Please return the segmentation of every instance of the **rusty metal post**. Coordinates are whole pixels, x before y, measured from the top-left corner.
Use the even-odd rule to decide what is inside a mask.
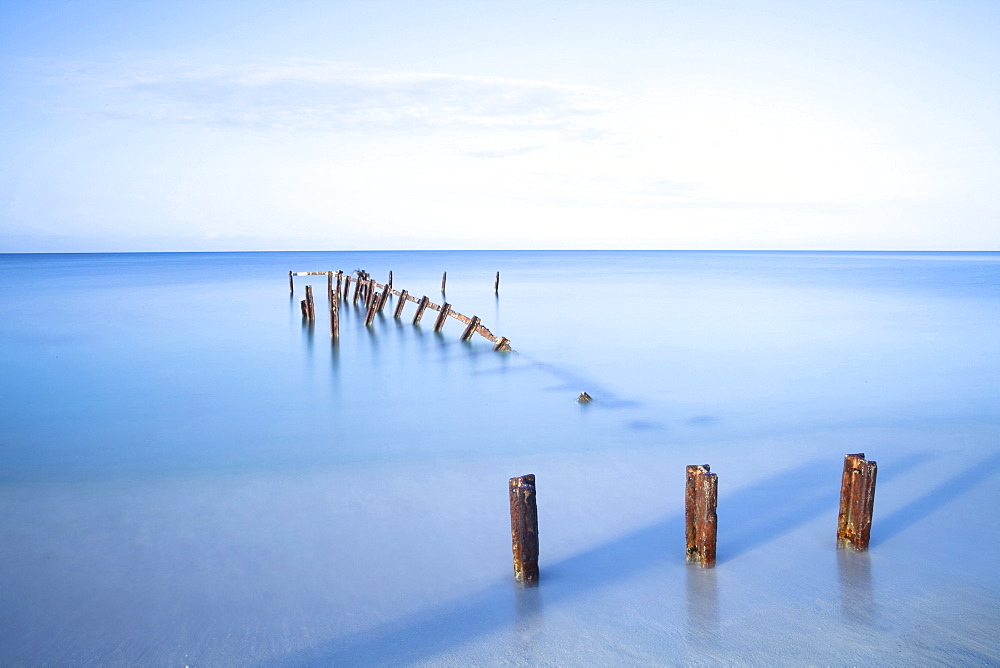
[[[869,546],[872,517],[877,471],[877,462],[865,460],[864,453],[845,455],[838,521],[837,548],[851,547],[856,551],[866,551]]]
[[[467,341],[472,337],[480,323],[480,318],[474,315],[467,327],[464,331],[461,337],[461,341]]]
[[[334,300],[333,285],[332,281],[333,279],[333,272],[327,272],[327,292],[328,300],[331,306],[332,306]]]
[[[399,294],[399,300],[396,306],[393,317],[397,319],[401,316],[404,307],[407,301],[408,293],[405,289]]]
[[[692,465],[686,467],[685,513],[686,517],[686,563],[699,565],[703,568],[713,568],[716,560],[717,524],[717,474],[711,473],[709,465]]]
[[[441,292],[445,294],[446,288],[446,286],[447,272],[445,271],[442,276],[441,287]]]
[[[302,313],[303,318],[307,320],[309,319],[309,309],[307,300],[304,299],[300,301],[300,305]]]
[[[495,294],[498,294],[499,283],[500,277],[500,271],[496,272],[496,273],[494,285],[494,290]]]
[[[350,287],[351,277],[344,275],[344,285],[343,298],[346,302],[350,297]]]
[[[337,299],[334,299],[331,303],[330,309],[331,323],[331,335],[334,341],[339,341],[339,304]]]
[[[387,284],[390,291],[392,290],[393,282],[393,273],[390,269],[388,278],[388,282]]]
[[[514,572],[516,581],[529,585],[536,585],[539,579],[538,556],[539,551],[535,478],[533,474],[513,478],[509,479],[509,494],[511,518],[511,530]]]
[[[290,293],[294,293],[294,289],[293,272],[289,270],[289,279]]]
[[[443,327],[445,323],[451,308],[449,303],[445,302],[442,306],[439,314],[434,326],[434,331],[436,332],[440,331]]]
[[[413,325],[419,324],[425,310],[426,310],[429,300],[427,296],[423,296],[419,302],[413,321]]]
[[[500,337],[493,349],[494,351],[503,352],[508,352],[511,350],[508,339],[504,337]]]

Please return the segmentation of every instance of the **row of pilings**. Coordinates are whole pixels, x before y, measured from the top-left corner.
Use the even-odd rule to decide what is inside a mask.
[[[294,278],[298,276],[326,276],[331,326],[331,335],[335,342],[339,340],[339,311],[342,302],[350,301],[354,304],[363,304],[366,313],[365,325],[369,327],[373,324],[376,315],[384,310],[390,296],[398,297],[393,315],[397,319],[401,318],[407,302],[416,304],[416,310],[412,321],[414,325],[419,324],[425,312],[429,310],[438,312],[433,329],[440,332],[449,317],[457,320],[466,325],[461,337],[464,342],[477,333],[494,344],[494,351],[511,352],[510,342],[507,338],[495,335],[483,325],[478,315],[470,317],[456,311],[445,301],[441,304],[433,303],[426,295],[418,299],[405,290],[394,290],[391,270],[386,283],[379,283],[365,271],[358,269],[350,275],[342,271],[326,271],[288,272],[290,294],[295,292]],[[315,320],[315,306],[311,285],[306,287],[306,298],[300,301],[303,318],[311,321]],[[441,283],[442,297],[445,293],[448,273],[444,271]],[[494,293],[498,295],[500,275],[497,271],[494,282]]]
[[[703,568],[713,568],[716,564],[718,484],[718,475],[710,471],[710,465],[686,466],[685,501],[685,558],[688,563]],[[876,462],[866,460],[864,453],[846,455],[841,482],[841,490],[836,539],[838,548],[847,548],[864,552],[869,548],[877,468]],[[508,485],[510,508],[512,549],[515,580],[529,586],[537,585],[539,578],[539,546],[536,485],[535,475],[529,474],[509,479]]]

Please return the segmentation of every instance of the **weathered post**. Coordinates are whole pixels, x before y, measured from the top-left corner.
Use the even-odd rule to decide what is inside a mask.
[[[311,321],[315,319],[315,310],[312,289],[312,285],[306,285],[306,298],[308,310],[308,317]]]
[[[435,323],[433,331],[437,332],[441,330],[445,323],[451,308],[449,303],[445,302],[442,306],[439,314]]]
[[[509,479],[509,498],[510,504],[512,548],[515,579],[527,585],[536,585],[539,579],[538,558],[539,551],[535,476],[531,474]]]
[[[408,293],[405,289],[399,294],[399,300],[396,306],[393,317],[397,319],[401,316],[404,307],[407,301]]]
[[[330,307],[331,325],[331,336],[334,341],[339,341],[339,304],[337,299],[333,299]],[[338,291],[339,289],[339,283],[338,285]]]
[[[427,307],[429,300],[427,296],[423,296],[419,302],[413,321],[413,325],[419,324],[423,314]]]
[[[508,352],[511,350],[510,343],[508,339],[504,337],[500,337],[500,338],[496,343],[493,349],[494,351],[503,352]]]
[[[877,462],[865,460],[864,453],[845,455],[838,521],[837,548],[851,547],[856,551],[866,551],[869,546],[872,517],[877,471]]]
[[[495,294],[498,294],[499,283],[500,277],[500,271],[496,272],[496,273],[494,285],[494,290]]]
[[[383,293],[382,294],[378,301],[377,311],[382,312],[386,304],[391,291],[391,284],[387,283],[384,287]]]
[[[442,293],[445,293],[446,289],[446,287],[447,271],[443,272],[441,284],[441,289]]]
[[[350,295],[350,284],[351,278],[348,276],[344,276],[344,283],[343,298],[345,301],[349,299]]]
[[[308,320],[309,314],[308,304],[307,300],[304,299],[300,301],[300,305],[302,313],[304,319]]]
[[[393,280],[393,273],[390,269],[389,273],[388,280],[387,286],[388,285],[390,291],[392,290]]]
[[[367,326],[371,326],[373,322],[378,309],[377,308],[379,300],[377,297],[369,298],[365,324]]]
[[[335,297],[333,291],[333,272],[327,271],[327,294],[329,303],[332,307]]]
[[[359,297],[363,280],[360,273],[355,280],[355,288],[353,296],[352,303],[357,304]]]
[[[696,564],[703,568],[713,568],[716,560],[717,526],[717,474],[711,473],[709,465],[692,465],[686,467],[685,513],[686,517],[686,562],[692,564]]]
[[[289,279],[290,293],[294,293],[294,289],[293,272],[289,270]]]
[[[461,341],[467,341],[472,337],[480,323],[480,318],[477,316],[473,316],[473,317],[461,336]]]

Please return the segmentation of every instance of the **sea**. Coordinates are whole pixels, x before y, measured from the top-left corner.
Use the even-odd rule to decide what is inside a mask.
[[[987,665],[1000,663],[1000,312],[1000,252],[441,251],[1,254],[0,271],[0,665],[603,665],[806,664]],[[510,341],[510,352],[477,335],[463,342],[464,325],[452,318],[437,332],[433,310],[414,325],[415,303],[396,314],[395,296],[367,327],[362,303],[340,302],[338,336],[332,336],[326,275],[294,276],[309,271],[367,272],[379,282],[450,307]],[[835,547],[843,456],[861,452],[879,464],[870,550],[858,553]],[[690,464],[707,464],[718,476],[718,562],[713,570],[685,564],[683,475]],[[536,474],[541,574],[537,588],[513,582],[507,479]],[[313,286],[316,318],[302,317],[306,286]]]

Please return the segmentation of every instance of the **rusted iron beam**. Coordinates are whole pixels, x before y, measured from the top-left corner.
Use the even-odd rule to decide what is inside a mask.
[[[427,307],[429,300],[427,296],[423,296],[419,302],[413,321],[413,325],[419,324],[424,312]]]
[[[432,330],[436,332],[440,331],[443,327],[448,316],[451,307],[449,303],[445,302],[441,307],[440,312],[434,326],[434,330]]]
[[[397,319],[401,316],[404,307],[408,299],[408,294],[406,290],[404,290],[400,293],[398,302],[395,309],[393,317]]]
[[[480,318],[477,316],[473,316],[473,317],[461,336],[461,340],[464,341],[470,340],[477,328],[480,322]]]
[[[713,568],[716,560],[717,526],[717,474],[711,473],[709,465],[691,465],[686,467],[685,511],[686,519],[686,562],[705,568]]]
[[[511,519],[511,529],[513,560],[515,580],[528,585],[536,585],[539,579],[538,558],[539,547],[535,479],[533,473],[509,479],[509,495]]]
[[[866,551],[869,546],[877,471],[877,462],[865,460],[864,453],[845,455],[838,521],[837,548],[851,547],[856,551]]]

